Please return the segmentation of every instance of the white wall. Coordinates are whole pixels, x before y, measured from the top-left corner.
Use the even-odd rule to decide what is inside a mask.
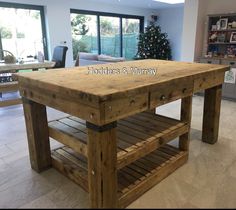
[[[196,33],[197,27],[198,15],[199,1],[197,0],[187,0],[185,1],[184,12],[183,31],[182,40],[181,59],[183,61],[187,61],[192,62],[194,59],[195,53],[195,49]]]
[[[197,61],[203,54],[204,48],[206,43],[204,41],[206,33],[207,25],[207,15],[210,14],[236,13],[236,0],[185,0],[184,19],[183,30],[182,49],[182,53],[181,60],[186,61]]]
[[[184,7],[182,6],[180,7],[173,8],[167,9],[157,10],[157,13],[159,17],[158,24],[161,26],[162,32],[166,32],[168,34],[168,38],[170,41],[172,52],[172,59],[175,60],[180,60],[181,58],[181,45],[182,41],[183,23]]]
[[[73,66],[73,61],[72,42],[70,20],[70,9],[76,9],[97,11],[106,12],[125,14],[134,15],[145,16],[146,18],[151,14],[153,10],[135,8],[135,7],[120,6],[116,6],[107,4],[101,4],[103,3],[95,4],[88,1],[80,0],[36,0],[38,1],[30,0],[6,0],[7,2],[11,2],[25,4],[40,5],[45,7],[46,25],[47,25],[48,33],[49,53],[50,58],[54,48],[56,45],[61,45],[61,41],[66,41],[67,45],[69,49],[67,55],[66,66]]]

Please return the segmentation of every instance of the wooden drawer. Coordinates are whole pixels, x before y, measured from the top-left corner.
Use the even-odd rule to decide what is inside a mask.
[[[151,109],[156,107],[157,106],[165,104],[172,101],[177,100],[184,97],[189,96],[193,94],[193,82],[192,80],[178,81],[180,80],[176,81],[173,81],[159,85],[156,87],[151,88],[150,95],[150,107]]]
[[[148,92],[144,93],[136,94],[129,95],[131,96],[126,96],[123,98],[119,98],[115,100],[107,101],[106,100],[102,106],[103,108],[104,106],[104,123],[106,123],[106,124],[125,117],[144,111],[148,109]]]
[[[201,58],[200,61],[200,63],[204,63],[215,64],[220,64],[220,60],[218,59],[205,58]]]

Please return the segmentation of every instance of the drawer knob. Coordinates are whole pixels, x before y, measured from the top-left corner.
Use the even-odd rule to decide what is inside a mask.
[[[160,100],[165,100],[166,99],[165,95],[161,95]]]
[[[183,88],[182,93],[186,93],[187,89],[188,88]]]
[[[135,104],[135,100],[131,100],[130,103],[130,105],[134,105]]]

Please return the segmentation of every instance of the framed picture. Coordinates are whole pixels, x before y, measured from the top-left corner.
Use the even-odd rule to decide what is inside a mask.
[[[223,33],[221,33],[217,35],[217,42],[222,43],[226,42],[225,41],[226,35]]]
[[[230,43],[236,43],[236,32],[232,32],[231,35],[230,39]]]
[[[228,26],[228,18],[223,18],[219,20],[220,22],[220,30],[226,30]]]
[[[233,59],[236,55],[236,46],[234,45],[229,45],[228,47],[227,45],[226,53],[228,57],[232,57]]]

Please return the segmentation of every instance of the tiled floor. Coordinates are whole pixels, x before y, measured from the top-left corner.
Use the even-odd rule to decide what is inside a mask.
[[[220,127],[220,135],[218,143],[214,145],[209,145],[201,142],[201,129],[203,98],[195,96],[193,102],[193,114],[190,149],[190,157],[188,163],[179,169],[160,183],[154,187],[129,206],[131,208],[229,208],[236,208],[236,107],[236,103],[227,101],[222,101],[222,105]],[[0,108],[0,208],[84,208],[88,207],[88,194],[75,184],[53,169],[47,171],[39,174],[33,171],[30,167],[22,106],[20,105],[7,108]],[[158,110],[165,115],[178,117],[179,113],[179,101],[163,107]],[[48,118],[52,119],[62,115],[54,110],[48,109]],[[52,147],[57,146],[56,142],[52,142]]]

